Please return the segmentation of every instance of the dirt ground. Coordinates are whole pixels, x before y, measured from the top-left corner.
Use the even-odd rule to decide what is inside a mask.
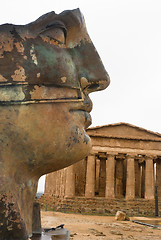
[[[68,214],[57,212],[48,212],[42,211],[41,215],[42,217],[42,227],[55,227],[61,224],[65,224],[65,226],[70,232],[71,240],[156,240],[161,239],[161,228],[155,228],[149,227],[134,223],[130,221],[116,221],[114,217],[104,216],[95,216],[75,214]],[[144,219],[143,218],[135,218],[136,219]],[[133,220],[134,218],[129,219]]]

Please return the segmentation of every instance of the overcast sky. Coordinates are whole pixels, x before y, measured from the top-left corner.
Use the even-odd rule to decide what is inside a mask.
[[[160,111],[161,107],[161,0],[101,0],[97,1],[87,0],[61,0],[57,1],[45,0],[46,1],[34,0],[23,1],[17,0],[9,0],[1,2],[1,11],[0,24],[6,23],[23,24],[30,22],[34,20],[43,14],[52,11],[59,13],[64,10],[73,9],[79,7],[85,17],[87,28],[90,36],[111,78],[111,84],[107,89],[101,92],[91,94],[93,105],[92,116],[93,122],[92,126],[105,125],[110,123],[125,122],[148,129],[149,130],[161,133],[161,115]]]

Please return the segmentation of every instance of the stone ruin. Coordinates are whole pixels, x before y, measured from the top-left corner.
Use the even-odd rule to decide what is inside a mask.
[[[87,158],[64,169],[48,174],[47,174],[45,186],[45,194],[40,200],[41,203],[48,204],[47,198],[53,201],[53,205],[60,203],[60,199],[62,204],[69,208],[71,207],[75,212],[84,210],[100,212],[100,208],[102,208],[102,212],[107,212],[111,214],[115,214],[118,208],[130,213],[137,215],[139,213],[145,215],[154,215],[154,210],[155,186],[158,186],[158,191],[159,205],[161,202],[161,177],[160,173],[161,169],[161,134],[157,133],[126,123],[117,123],[96,127],[88,128],[87,132],[92,141],[92,148]],[[86,205],[90,206],[90,209],[86,209]],[[73,199],[75,199],[75,204],[72,205]]]

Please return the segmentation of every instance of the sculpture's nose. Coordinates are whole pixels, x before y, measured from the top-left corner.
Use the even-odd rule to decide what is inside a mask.
[[[89,93],[102,90],[106,89],[110,83],[110,79],[108,73],[106,77],[107,78],[105,78],[102,80],[98,80],[88,81],[88,79],[84,77],[81,77],[80,82],[80,83],[82,90],[89,94]]]
[[[79,75],[81,87],[82,89],[86,89],[87,93],[90,93],[96,91],[102,90],[108,87],[110,80],[109,76],[105,69],[101,60],[92,42],[91,42],[85,41],[87,42],[82,43],[78,48],[80,60],[79,67]]]

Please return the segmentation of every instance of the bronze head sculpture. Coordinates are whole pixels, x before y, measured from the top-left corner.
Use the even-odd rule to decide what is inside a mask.
[[[17,239],[26,240],[32,233],[32,207],[39,177],[45,174],[68,166],[82,159],[88,155],[91,147],[91,141],[85,130],[91,123],[90,112],[92,108],[92,104],[88,94],[92,92],[105,89],[109,84],[109,77],[92,43],[86,30],[84,19],[79,9],[57,13],[51,12],[42,16],[34,22],[24,25],[20,25],[5,24],[0,26],[0,144],[0,164],[1,168],[0,179],[0,240],[6,240]]]

